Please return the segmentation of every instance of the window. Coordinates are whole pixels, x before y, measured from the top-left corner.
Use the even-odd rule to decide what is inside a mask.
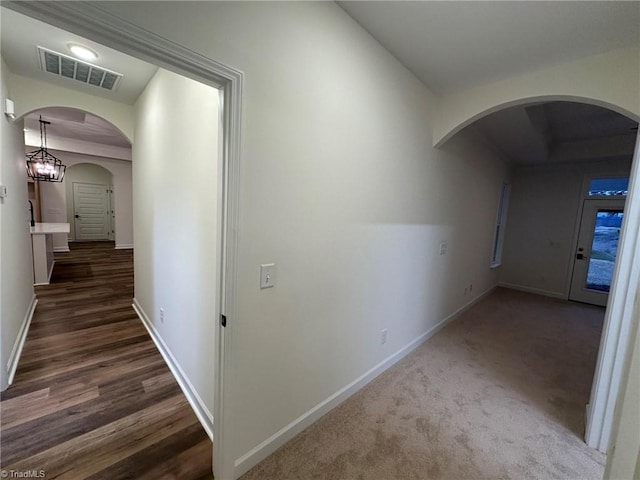
[[[510,189],[509,184],[503,182],[502,186],[499,204],[498,208],[492,257],[491,268],[495,268],[501,265],[504,240],[504,234],[505,230],[508,206]]]
[[[622,196],[626,196],[628,192],[629,177],[613,177],[611,178],[592,178],[589,185],[588,195],[589,197],[596,196],[601,197]]]

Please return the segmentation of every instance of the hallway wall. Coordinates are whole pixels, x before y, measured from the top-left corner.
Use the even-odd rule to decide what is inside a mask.
[[[497,272],[489,269],[497,207],[502,183],[508,176],[508,168],[473,138],[460,135],[442,151],[433,149],[429,131],[436,114],[437,98],[334,3],[154,3],[153,16],[145,3],[100,3],[107,10],[150,31],[244,72],[242,172],[236,312],[226,331],[232,350],[233,375],[227,384],[233,399],[233,422],[226,427],[238,475],[292,435],[321,412],[408,351],[454,313],[497,284]],[[165,259],[184,255],[191,238],[185,233],[166,227],[171,203],[164,195],[170,190],[177,208],[193,194],[180,188],[183,172],[171,183],[163,167],[145,170],[161,192],[136,193],[136,212],[147,212],[149,229],[168,236]],[[264,291],[259,288],[260,264],[275,262],[278,284]],[[169,266],[145,261],[158,275]],[[193,159],[188,155],[173,156],[187,167]],[[136,246],[142,240],[136,216]],[[382,329],[388,329],[387,343],[381,344]],[[177,235],[186,235],[184,243],[170,241]],[[440,255],[440,243],[446,243],[447,254]],[[158,248],[149,243],[148,259]],[[136,145],[140,145],[140,130],[136,130]],[[165,121],[158,107],[158,121]],[[134,169],[138,160],[134,145]]]
[[[218,227],[218,125],[219,109],[218,90],[161,69],[152,79],[135,104],[136,120],[136,141],[133,147],[134,204],[135,274],[135,303],[145,321],[162,341],[183,382],[195,402],[194,408],[211,431],[213,418],[216,303],[219,270]]]
[[[0,123],[1,148],[0,157],[0,184],[7,188],[7,197],[0,199],[0,338],[0,390],[7,389],[10,370],[17,359],[17,351],[22,334],[30,317],[35,300],[33,284],[33,276],[27,188],[27,178],[25,168],[23,132],[23,121],[14,122],[1,114]],[[0,98],[11,98],[6,81],[6,66],[3,60],[0,71]]]

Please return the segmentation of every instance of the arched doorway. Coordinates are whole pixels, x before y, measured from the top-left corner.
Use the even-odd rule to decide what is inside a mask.
[[[611,433],[613,412],[618,394],[627,347],[626,339],[631,327],[632,296],[638,285],[637,275],[633,274],[632,260],[638,244],[640,206],[637,199],[640,185],[637,139],[638,116],[623,109],[597,100],[555,95],[550,102],[548,97],[526,98],[491,107],[462,121],[450,134],[465,126],[475,129],[504,156],[513,162],[512,197],[505,247],[505,261],[500,275],[502,285],[554,297],[607,305],[591,393],[586,410],[586,443],[606,453]],[[600,226],[616,237],[605,239],[608,246],[602,250],[597,244],[599,221],[605,222]],[[589,276],[596,267],[606,267],[606,282],[594,277],[590,287]],[[601,300],[595,301],[576,295],[575,291],[583,291]],[[613,198],[618,198],[616,205],[612,205]],[[595,291],[606,287],[607,292]],[[578,275],[581,265],[583,276]]]

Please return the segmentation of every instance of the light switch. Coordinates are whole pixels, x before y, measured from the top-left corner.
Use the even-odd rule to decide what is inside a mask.
[[[275,263],[265,264],[261,265],[260,270],[260,289],[270,288],[275,285]]]
[[[445,255],[447,252],[447,245],[445,242],[441,242],[440,244],[439,253],[441,255]]]

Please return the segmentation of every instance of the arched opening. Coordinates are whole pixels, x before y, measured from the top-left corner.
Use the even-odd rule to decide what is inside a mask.
[[[132,165],[131,142],[118,127],[93,112],[68,107],[47,107],[30,112],[24,116],[25,143],[27,152],[41,145],[38,119],[50,122],[47,126],[47,148],[67,166],[67,173],[62,183],[29,182],[29,196],[34,206],[36,221],[46,223],[69,223],[69,234],[52,234],[54,252],[64,252],[69,250],[68,241],[110,240],[115,242],[116,248],[133,248],[132,199]],[[74,210],[74,183],[78,189],[84,189],[85,193],[76,192],[75,197],[84,195],[87,200],[100,205],[100,219],[95,215],[82,215]],[[91,233],[85,228],[83,233],[78,236],[77,227],[98,220],[92,224]],[[87,197],[89,190],[95,191],[92,200]]]
[[[639,231],[638,210],[638,192],[640,185],[638,170],[638,116],[623,109],[595,101],[563,97],[524,99],[494,107],[472,117],[450,132],[449,138],[457,131],[470,129],[483,138],[511,166],[510,199],[504,238],[504,257],[499,269],[500,286],[574,302],[582,302],[602,307],[597,325],[574,324],[573,338],[590,339],[582,343],[582,365],[588,369],[573,373],[572,378],[582,378],[580,397],[573,398],[574,433],[580,437],[586,429],[586,443],[607,452],[613,414],[621,378],[621,364],[626,354],[626,339],[631,323],[630,314],[632,303],[627,292],[634,291],[638,283],[631,270]],[[586,424],[581,423],[586,408]]]
[[[636,123],[640,121],[640,114],[632,111],[617,104],[594,98],[567,94],[559,95],[541,95],[529,96],[496,103],[488,107],[484,105],[476,109],[470,101],[471,106],[454,109],[443,105],[443,119],[434,133],[434,145],[439,148],[458,132],[484,118],[496,113],[508,110],[512,108],[560,102],[579,104],[587,106],[600,107],[628,118]]]

